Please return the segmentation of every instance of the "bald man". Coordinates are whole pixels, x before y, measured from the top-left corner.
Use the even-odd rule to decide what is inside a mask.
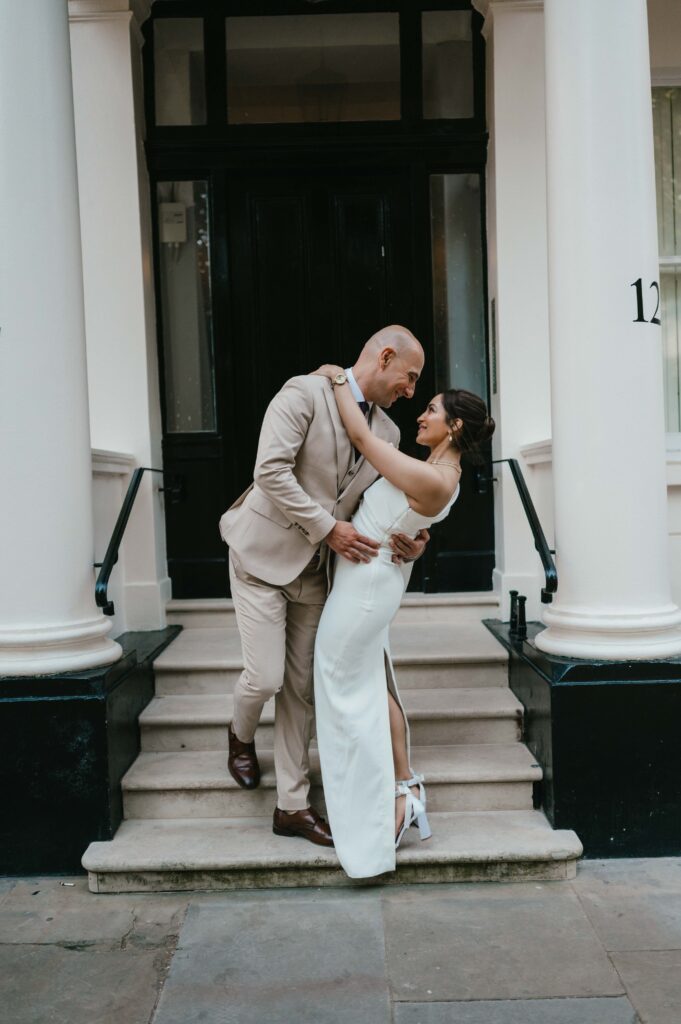
[[[376,556],[378,543],[359,534],[349,522],[362,495],[379,474],[352,448],[343,426],[329,382],[321,376],[308,375],[291,378],[269,404],[261,429],[253,484],[220,519],[221,536],[230,546],[229,566],[231,590],[242,644],[245,669],[235,687],[233,719],[229,729],[228,771],[242,788],[255,789],[261,779],[254,738],[265,701],[275,696],[274,755],[277,795],[272,828],[277,835],[303,837],[318,845],[333,846],[329,825],[309,803],[309,747],[314,718],[312,669],[316,629],[331,582],[334,555],[360,563]],[[354,366],[346,370],[348,383],[376,435],[398,446],[399,429],[384,411],[400,398],[412,398],[425,361],[421,345],[408,329],[394,324],[379,331],[366,342]],[[412,560],[420,556],[428,538],[425,532],[416,541],[402,534],[392,538],[394,560]]]

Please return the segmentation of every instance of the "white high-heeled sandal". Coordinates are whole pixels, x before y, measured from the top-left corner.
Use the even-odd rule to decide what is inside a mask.
[[[395,841],[395,848],[398,848],[407,829],[414,823],[418,826],[421,840],[425,840],[431,837],[432,833],[428,821],[426,813],[426,796],[424,783],[424,776],[412,773],[411,779],[403,780],[397,780],[395,787],[395,798],[405,795],[405,813],[403,822]],[[419,785],[419,798],[415,797],[410,788]]]

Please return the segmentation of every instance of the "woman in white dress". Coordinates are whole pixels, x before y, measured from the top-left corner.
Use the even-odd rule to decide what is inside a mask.
[[[426,462],[410,457],[373,435],[348,386],[342,367],[327,365],[315,372],[329,378],[350,441],[382,475],[365,493],[352,522],[359,532],[380,542],[378,556],[360,563],[337,559],[333,584],[320,621],[315,646],[314,675],[316,726],[326,806],[337,855],[349,877],[372,877],[395,869],[395,852],[410,825],[417,823],[422,840],[430,837],[423,777],[414,773],[410,763],[409,728],[397,689],[389,651],[389,626],[401,602],[412,566],[397,562],[389,543],[391,535],[401,532],[411,536],[445,518],[458,496],[462,453],[473,453],[493,433],[494,425],[481,398],[460,388],[437,395],[418,419],[417,442],[431,449]]]

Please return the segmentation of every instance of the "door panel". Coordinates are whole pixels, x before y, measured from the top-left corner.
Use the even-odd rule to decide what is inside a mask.
[[[231,493],[237,496],[251,480],[261,419],[271,398],[289,377],[308,372],[324,362],[352,363],[365,339],[399,315],[406,323],[410,320],[409,297],[387,254],[406,242],[406,217],[397,209],[409,210],[405,180],[369,181],[364,178],[322,179],[297,175],[288,180],[264,178],[230,179],[227,184],[229,203],[229,250],[231,254],[231,336],[238,341],[231,352],[234,365],[234,401],[240,423],[238,465]]]
[[[250,197],[249,211],[252,228],[252,244],[250,248],[252,305],[253,309],[253,338],[250,354],[253,360],[253,389],[251,397],[261,409],[267,404],[283,380],[291,376],[290,365],[302,366],[308,363],[307,333],[310,319],[308,304],[309,293],[307,213],[304,196],[254,196]],[[247,262],[249,254],[247,249],[239,258]]]
[[[388,293],[390,285],[386,256],[390,243],[386,236],[386,215],[387,197],[383,195],[360,194],[352,195],[339,193],[332,195],[333,211],[333,261],[336,269],[335,288],[337,319],[343,340],[357,348],[358,339],[370,337],[375,325],[388,322]]]
[[[422,457],[427,454],[415,444],[416,418],[433,395],[448,386],[469,386],[461,377],[459,352],[472,352],[468,328],[455,330],[449,339],[446,359],[429,295],[424,280],[430,284],[431,244],[429,231],[420,230],[415,240],[413,209],[427,210],[428,176],[415,177],[408,168],[364,174],[317,171],[313,176],[292,167],[289,174],[229,174],[222,184],[226,214],[225,245],[228,286],[215,320],[225,327],[215,340],[224,372],[218,389],[221,429],[221,465],[200,458],[200,453],[182,450],[173,459],[166,444],[166,467],[184,478],[184,495],[179,505],[167,505],[170,568],[175,596],[211,596],[227,592],[226,548],[217,549],[217,521],[221,513],[251,482],[261,423],[269,401],[287,379],[329,361],[350,366],[367,337],[386,324],[401,323],[414,329],[425,347],[426,364],[413,401],[400,400],[388,411],[401,430],[403,451]],[[490,589],[493,563],[492,494],[477,494],[472,467],[465,467],[460,497],[450,518],[435,527],[425,557],[415,564],[410,585],[411,590],[442,591]],[[482,289],[482,267],[468,266],[471,284],[459,286]],[[448,269],[432,265],[436,297],[443,273]],[[451,223],[452,251],[463,253]],[[482,258],[480,247],[467,256],[468,263]],[[461,230],[470,236],[471,224],[466,221]],[[418,204],[415,200],[415,189],[422,189]],[[465,259],[456,272],[466,271]]]

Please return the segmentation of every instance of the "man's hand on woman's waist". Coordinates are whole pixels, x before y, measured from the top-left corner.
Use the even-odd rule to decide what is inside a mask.
[[[335,526],[325,538],[325,542],[334,552],[351,561],[357,563],[363,562],[367,563],[378,554],[380,543],[359,533],[350,522],[336,521]]]

